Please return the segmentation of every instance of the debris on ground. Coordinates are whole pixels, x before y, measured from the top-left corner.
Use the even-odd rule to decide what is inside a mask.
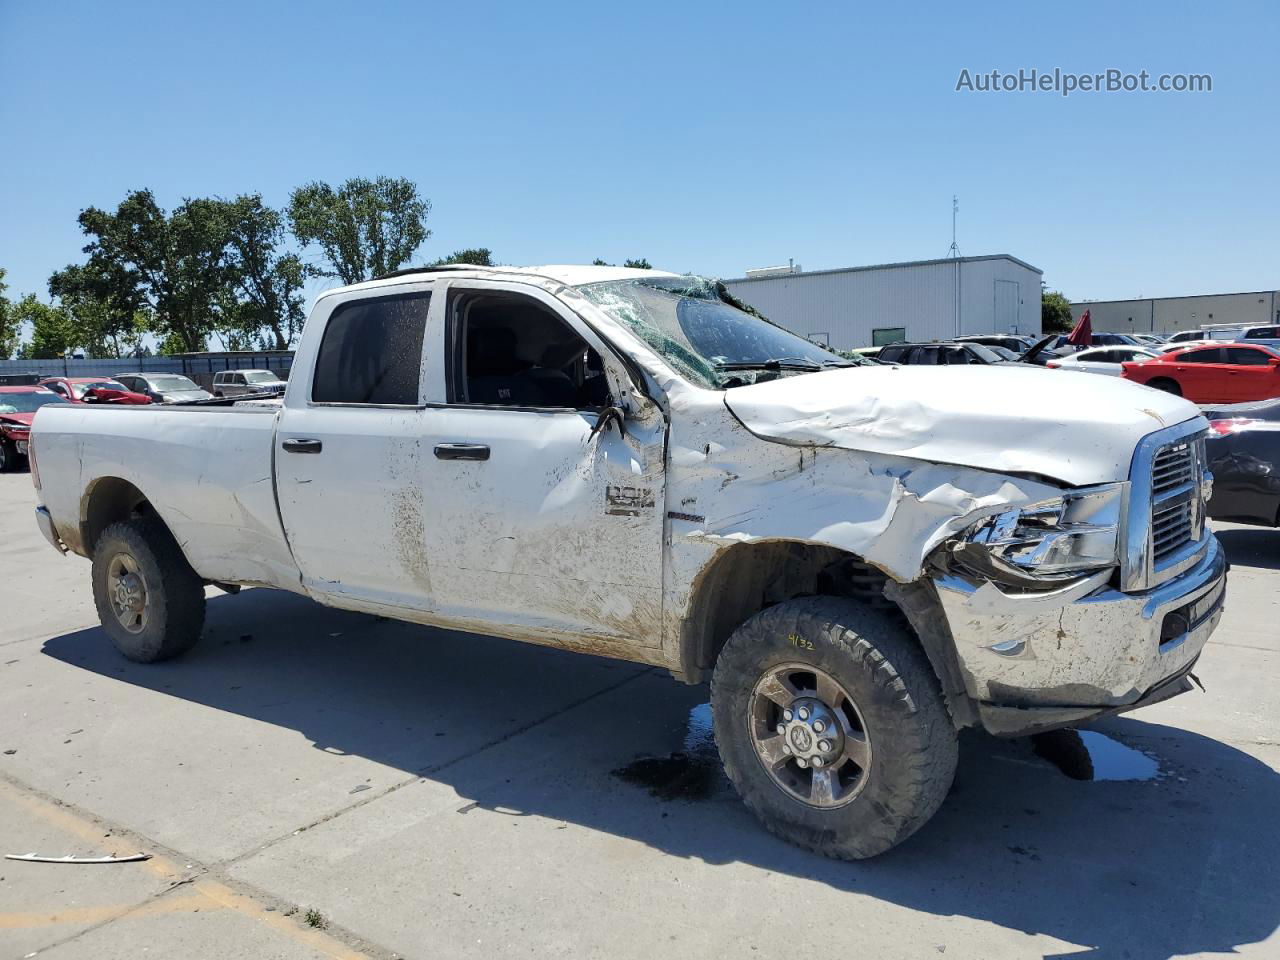
[[[121,863],[143,861],[151,859],[151,854],[140,853],[129,855],[95,857],[97,858],[69,856],[57,857],[30,853],[25,855],[11,854],[4,855],[6,859],[20,861],[50,863],[91,864]]]

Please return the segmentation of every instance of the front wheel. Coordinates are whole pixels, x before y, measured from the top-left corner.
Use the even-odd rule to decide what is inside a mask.
[[[0,439],[0,472],[8,472],[17,469],[18,462],[20,456],[14,443],[8,440]]]
[[[843,598],[815,597],[782,603],[754,616],[733,633],[717,660],[711,685],[715,736],[726,772],[744,801],[771,832],[795,844],[832,857],[861,860],[884,852],[909,837],[937,811],[953,781],[959,747],[936,676],[908,627],[884,613]]]
[[[154,662],[169,659],[188,651],[199,639],[204,622],[205,602],[203,583],[190,566],[175,540],[162,523],[150,517],[108,525],[93,548],[92,581],[94,600],[104,630],[121,655],[138,662]]]

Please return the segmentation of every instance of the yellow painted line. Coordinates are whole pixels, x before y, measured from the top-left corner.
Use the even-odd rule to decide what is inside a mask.
[[[192,883],[193,895],[169,899],[163,897],[135,907],[110,906],[78,908],[53,912],[0,914],[0,929],[68,923],[94,924],[116,919],[204,909],[228,909],[261,923],[292,940],[335,960],[367,960],[367,955],[354,950],[320,929],[307,927],[216,880],[202,879]],[[102,827],[67,808],[47,801],[0,780],[0,799],[7,799],[24,808],[33,815],[107,853],[119,851],[121,841],[103,835]],[[158,876],[175,880],[181,877],[183,868],[162,855],[139,863]],[[84,865],[79,869],[110,870],[107,865]],[[56,869],[76,870],[74,865],[55,865]]]
[[[185,897],[163,898],[142,905],[130,904],[94,907],[71,908],[50,912],[0,913],[0,930],[34,928],[70,924],[85,926],[99,924],[127,914],[131,917],[156,915],[205,909],[220,909],[221,905],[200,893]]]
[[[317,928],[306,927],[276,911],[270,911],[252,898],[237,892],[217,881],[200,881],[195,884],[195,889],[224,907],[252,918],[281,933],[290,939],[309,947],[322,955],[340,960],[367,960],[367,956],[349,947]]]

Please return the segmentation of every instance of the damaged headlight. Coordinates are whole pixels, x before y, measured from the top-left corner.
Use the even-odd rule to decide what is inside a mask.
[[[953,549],[954,558],[977,574],[1013,586],[1038,590],[1119,564],[1120,534],[1125,483],[1069,491],[1060,497],[1016,508],[983,520],[971,527]]]

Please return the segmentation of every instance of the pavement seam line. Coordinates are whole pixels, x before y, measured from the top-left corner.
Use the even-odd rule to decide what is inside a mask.
[[[111,923],[134,916],[182,887],[192,885],[197,895],[221,909],[231,909],[335,960],[369,960],[374,957],[391,957],[395,953],[341,927],[331,931],[305,927],[278,909],[285,901],[247,883],[222,875],[193,858],[183,856],[144,836],[22,782],[7,772],[0,772],[0,796],[13,800],[44,821],[104,850],[108,848],[103,833],[105,828],[113,838],[124,838],[136,844],[139,850],[161,851],[139,865],[163,878],[173,878],[173,883],[121,913],[110,916],[44,948],[40,952],[78,939]],[[357,949],[342,938],[359,943],[363,949]],[[190,865],[180,869],[178,862]]]
[[[221,870],[240,864],[297,835],[337,819],[348,813],[361,808],[456,764],[477,756],[587,703],[596,698],[615,691],[633,680],[653,674],[656,668],[648,665],[619,681],[565,705],[552,713],[545,715],[480,746],[465,754],[424,770],[396,783],[385,789],[332,812],[305,825],[269,840],[248,851],[214,863],[210,867]]]

